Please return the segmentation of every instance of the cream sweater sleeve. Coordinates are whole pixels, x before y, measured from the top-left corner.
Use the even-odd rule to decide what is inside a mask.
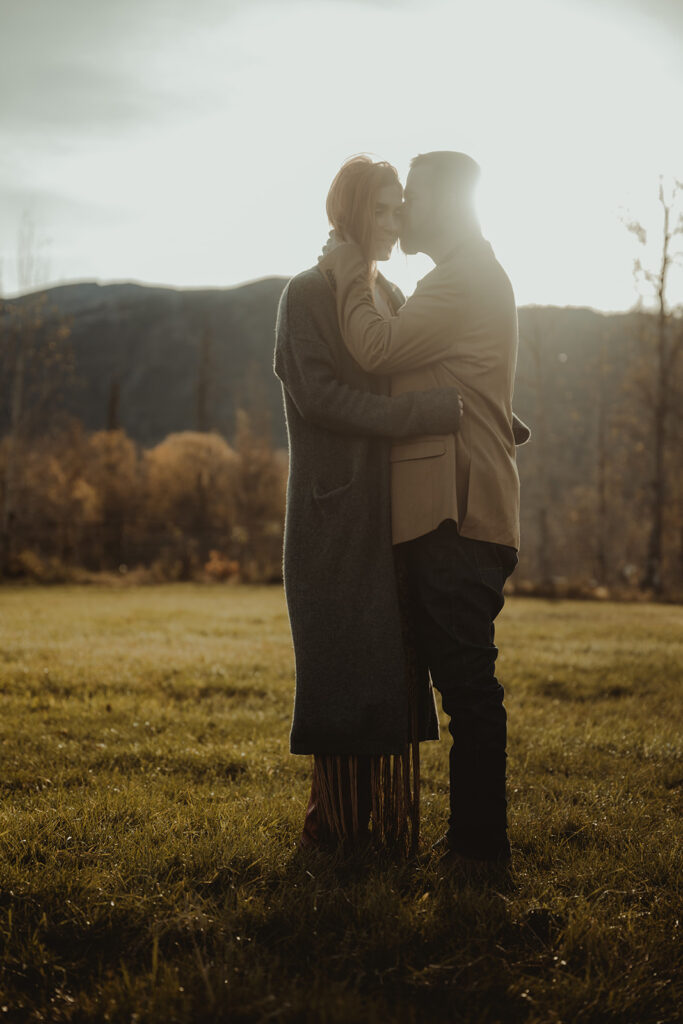
[[[337,308],[341,330],[347,347],[359,365],[369,373],[390,374],[413,369],[454,357],[454,331],[459,299],[456,291],[436,268],[421,281],[416,290],[395,315],[389,318],[381,317],[374,304],[372,292],[367,276],[367,265],[358,246],[353,243],[344,243],[324,257],[319,266],[336,292]]]

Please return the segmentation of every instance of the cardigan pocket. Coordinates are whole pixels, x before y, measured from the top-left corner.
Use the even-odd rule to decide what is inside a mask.
[[[323,505],[346,493],[351,487],[353,482],[353,478],[344,484],[331,489],[322,488],[318,483],[314,483],[312,489],[312,494],[315,501],[320,504]]]

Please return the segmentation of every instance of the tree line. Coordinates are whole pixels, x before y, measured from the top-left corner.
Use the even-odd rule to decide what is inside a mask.
[[[134,579],[227,579],[255,581],[280,579],[287,467],[286,453],[274,447],[269,437],[265,377],[254,380],[245,397],[250,412],[239,411],[232,434],[210,429],[207,395],[211,384],[211,335],[206,327],[197,347],[195,430],[171,433],[159,443],[143,448],[119,427],[117,388],[110,389],[105,429],[88,433],[77,420],[60,413],[60,399],[76,372],[68,317],[47,309],[45,295],[37,293],[26,302],[0,302],[0,398],[6,430],[0,441],[0,580],[25,576],[43,580],[79,578],[79,573],[114,573]],[[668,194],[660,183],[659,200],[662,213],[658,264],[651,270],[637,263],[636,272],[651,294],[651,308],[622,317],[602,317],[591,312],[528,308],[520,310],[520,350],[515,404],[532,426],[532,442],[518,453],[522,490],[522,552],[513,583],[518,589],[551,594],[683,596],[683,310],[668,303],[667,288],[672,270],[683,258],[677,241],[683,233],[683,214],[678,214],[683,188],[677,181]],[[641,224],[626,225],[641,243],[648,239]]]
[[[144,451],[120,429],[87,433],[75,420],[47,436],[17,439],[6,436],[0,443],[0,475],[4,513],[0,573],[3,578],[29,577],[45,582],[85,579],[84,573],[113,573],[141,580],[177,580],[200,579],[263,582],[280,580],[287,461],[251,429],[248,417],[241,412],[233,446],[218,434],[187,431],[170,435],[153,448]],[[21,468],[8,477],[10,459]]]

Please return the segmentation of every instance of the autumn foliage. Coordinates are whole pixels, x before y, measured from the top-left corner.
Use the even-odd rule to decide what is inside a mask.
[[[172,434],[151,449],[143,450],[120,429],[89,434],[76,422],[47,437],[13,440],[13,457],[21,464],[12,498],[2,575],[6,578],[27,576],[46,582],[85,578],[90,573],[111,573],[140,580],[208,579],[259,582],[280,579],[287,463],[285,457],[252,431],[246,414],[240,414],[234,447],[218,434],[188,431]],[[10,438],[0,439],[0,488],[5,487]]]

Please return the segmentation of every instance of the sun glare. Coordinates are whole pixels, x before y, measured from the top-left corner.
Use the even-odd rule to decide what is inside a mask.
[[[479,206],[484,230],[512,277],[520,302],[585,304],[622,309],[633,303],[631,242],[619,218],[625,206],[638,218],[656,194],[659,172],[683,175],[683,149],[671,112],[683,108],[683,81],[666,42],[632,14],[618,18],[612,8],[581,3],[485,0],[477,4],[426,0],[421,6],[365,4],[342,0],[321,4],[260,3],[227,10],[211,25],[164,23],[156,48],[149,46],[151,25],[133,47],[135,59],[108,57],[126,72],[143,111],[140,121],[52,134],[43,127],[7,164],[21,179],[2,207],[5,286],[11,290],[15,232],[24,206],[51,239],[52,278],[128,278],[182,285],[225,285],[271,274],[290,275],[314,262],[328,230],[323,209],[327,189],[340,164],[353,153],[368,152],[393,163],[404,178],[412,155],[434,149],[458,149],[472,154],[483,167]],[[388,268],[405,292],[430,268],[429,260],[395,255]]]

